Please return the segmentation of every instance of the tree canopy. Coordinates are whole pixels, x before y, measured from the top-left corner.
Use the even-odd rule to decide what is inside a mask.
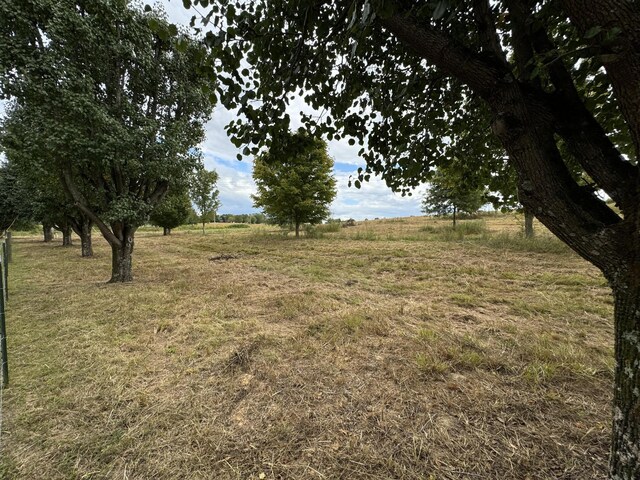
[[[195,170],[191,179],[190,192],[190,196],[195,206],[199,216],[199,219],[202,224],[202,232],[205,233],[205,225],[207,221],[210,221],[220,207],[219,192],[216,186],[219,177],[215,170],[208,171],[202,166]]]
[[[254,162],[253,177],[256,183],[257,193],[253,197],[255,208],[261,208],[275,223],[294,227],[296,236],[299,236],[300,225],[304,223],[317,224],[329,216],[329,207],[336,195],[336,182],[332,175],[333,161],[327,152],[327,146],[325,142],[304,132],[291,133],[287,132],[278,136],[277,140],[271,143],[270,149],[257,157]]]
[[[113,248],[112,282],[132,280],[131,265],[134,233],[164,196],[171,182],[186,177],[199,162],[192,149],[203,139],[203,124],[212,110],[206,82],[198,70],[202,51],[200,43],[173,28],[174,37],[161,34],[151,27],[162,25],[171,30],[162,15],[152,11],[144,12],[124,1],[110,2],[87,0],[83,2],[39,0],[15,4],[0,3],[0,84],[5,95],[12,97],[28,114],[32,137],[21,148],[29,152],[29,162],[38,162],[42,168],[61,180],[66,195],[81,212],[93,221]]]
[[[151,214],[150,219],[152,224],[162,227],[165,235],[170,234],[171,230],[186,223],[192,211],[191,201],[187,191],[179,191],[170,190],[163,200],[157,205]]]
[[[423,198],[422,207],[422,211],[427,214],[444,215],[453,214],[453,226],[456,227],[456,214],[461,213],[473,214],[478,211],[487,201],[485,186],[475,186],[458,177],[451,177],[439,171],[431,177],[428,189]]]

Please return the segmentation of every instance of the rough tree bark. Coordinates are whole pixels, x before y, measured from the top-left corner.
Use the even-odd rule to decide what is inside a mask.
[[[62,246],[72,246],[72,230],[71,225],[67,224],[63,225],[62,225],[60,229],[62,233],[63,237]]]
[[[118,240],[116,243],[107,238],[112,248],[112,274],[109,283],[116,283],[129,282],[133,280],[132,271],[132,257],[134,245],[134,236],[136,228],[126,225],[113,225],[113,231]]]
[[[92,232],[93,222],[87,217],[81,214],[79,221],[74,218],[70,219],[70,223],[75,233],[80,237],[81,243],[81,257],[93,257],[92,240]]]
[[[51,242],[53,239],[53,226],[48,223],[44,222],[42,224],[43,226],[43,230],[44,242],[47,243]]]
[[[92,240],[92,231],[93,223],[88,219],[84,219],[81,225],[80,235],[81,241],[81,253],[82,257],[93,257]]]
[[[534,230],[533,225],[534,215],[532,211],[528,208],[524,208],[524,232],[525,238],[533,238],[534,234]]]
[[[618,480],[634,480],[640,478],[639,450],[640,446],[640,370],[638,366],[638,353],[640,345],[640,266],[639,264],[629,279],[614,287],[615,347],[616,364],[613,421],[613,434],[610,464],[611,478]]]

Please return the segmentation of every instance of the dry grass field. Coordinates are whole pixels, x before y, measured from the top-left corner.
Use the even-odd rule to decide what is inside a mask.
[[[371,221],[335,232],[316,230],[314,238],[287,238],[270,227],[233,228],[213,225],[204,236],[184,228],[165,238],[155,229],[142,229],[136,236],[133,285],[109,285],[110,249],[96,232],[96,258],[80,259],[79,246],[62,248],[59,241],[45,245],[37,235],[15,238],[8,320],[11,385],[4,393],[0,477],[8,479],[605,479],[608,451],[612,369],[612,300],[602,275],[536,226],[538,239],[529,242],[518,237],[519,223],[513,216],[497,216],[466,224],[453,233],[444,220],[417,218]]]

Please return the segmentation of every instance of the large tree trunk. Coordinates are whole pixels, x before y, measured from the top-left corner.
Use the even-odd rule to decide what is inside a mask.
[[[534,217],[533,213],[530,209],[525,207],[524,210],[524,230],[525,238],[532,238],[534,235],[533,223]]]
[[[62,245],[65,246],[72,246],[72,240],[71,236],[72,234],[72,230],[71,225],[67,224],[63,226],[62,225],[61,231],[63,236],[63,240]]]
[[[613,417],[613,436],[611,448],[610,469],[610,475],[612,479],[631,480],[640,479],[640,370],[638,366],[640,362],[640,279],[636,278],[628,285],[614,288],[615,305],[614,309],[615,325],[615,354],[616,360]]]
[[[116,283],[129,282],[133,280],[132,273],[132,256],[134,245],[134,231],[129,229],[124,229],[124,233],[122,241],[118,244],[112,243],[112,275],[109,283]]]
[[[42,223],[43,227],[44,242],[47,243],[51,242],[53,239],[53,229],[52,225],[45,222]]]
[[[163,227],[163,235],[170,235],[171,233],[171,229],[166,227]]]

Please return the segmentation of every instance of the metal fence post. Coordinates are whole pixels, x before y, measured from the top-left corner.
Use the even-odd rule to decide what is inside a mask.
[[[7,230],[6,235],[7,255],[7,263],[11,263],[12,261],[12,232]]]
[[[4,290],[4,295],[5,301],[8,301],[8,251],[7,244],[6,240],[2,242],[2,256],[3,260]]]
[[[5,293],[6,286],[4,281],[6,268],[6,257],[4,254],[0,259],[0,343],[2,370],[3,386],[7,386],[9,381],[7,346],[7,340],[5,318]],[[5,251],[3,247],[3,254]]]

